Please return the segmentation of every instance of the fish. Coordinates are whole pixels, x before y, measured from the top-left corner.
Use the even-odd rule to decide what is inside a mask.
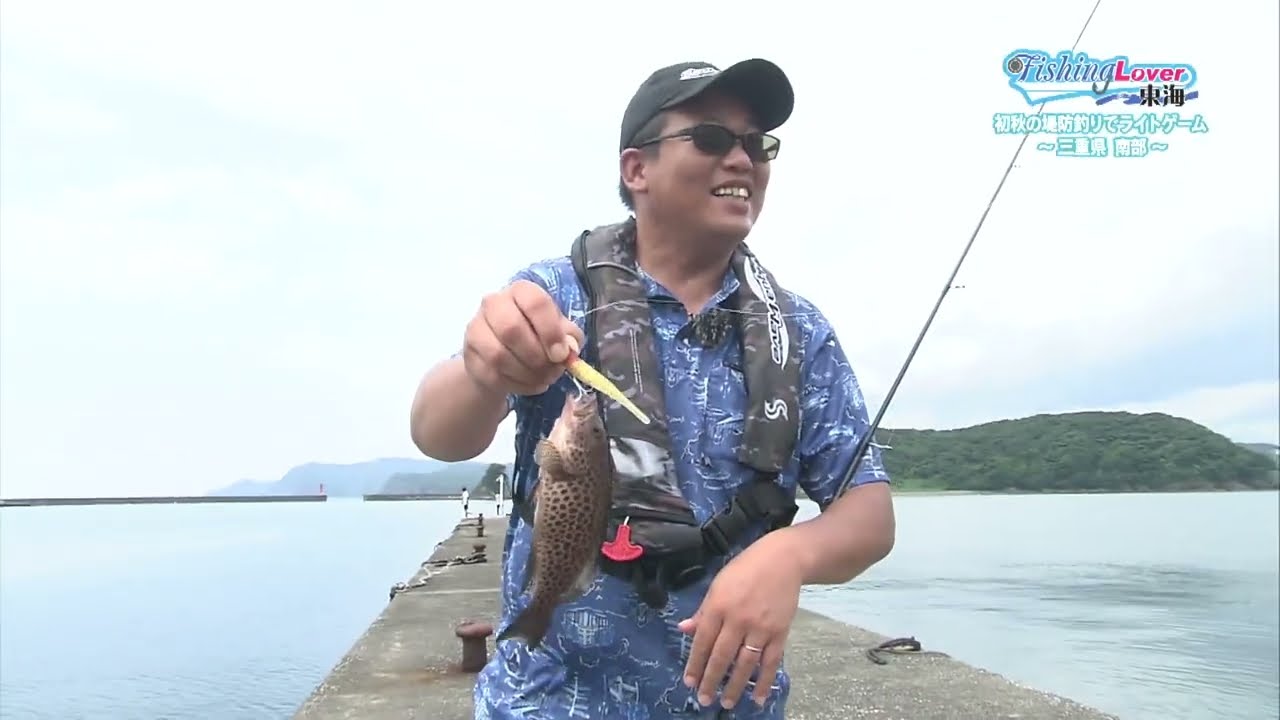
[[[650,424],[651,420],[644,412],[622,393],[620,389],[601,373],[580,358],[579,353],[580,349],[577,344],[576,339],[570,336],[568,340],[570,351],[564,364],[568,373],[577,381],[605,395],[618,403],[645,425]]]
[[[613,481],[608,439],[600,409],[599,397],[593,389],[580,387],[577,395],[567,394],[560,415],[547,437],[539,441],[533,457],[539,466],[539,476],[534,491],[533,545],[525,575],[524,590],[532,590],[528,605],[497,638],[497,642],[516,637],[523,638],[531,651],[541,644],[558,606],[583,594],[595,579],[599,567],[598,559],[608,528],[608,517],[613,498]]]

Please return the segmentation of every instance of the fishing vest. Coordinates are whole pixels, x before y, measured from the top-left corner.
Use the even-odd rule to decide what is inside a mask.
[[[658,609],[666,605],[669,591],[687,586],[705,575],[709,561],[728,552],[754,524],[762,522],[765,533],[791,524],[798,506],[775,480],[790,460],[799,432],[800,353],[795,342],[800,336],[789,320],[795,314],[789,300],[744,244],[734,254],[731,266],[740,283],[727,311],[714,314],[722,323],[735,322],[742,342],[743,370],[748,396],[739,462],[755,471],[754,477],[743,484],[731,504],[700,524],[678,486],[664,402],[664,374],[657,356],[648,294],[635,260],[635,219],[582,232],[572,245],[570,259],[588,299],[583,356],[651,419],[645,425],[618,403],[602,394],[598,395],[609,440],[614,486],[607,536],[599,558],[602,571],[633,583],[644,602]]]

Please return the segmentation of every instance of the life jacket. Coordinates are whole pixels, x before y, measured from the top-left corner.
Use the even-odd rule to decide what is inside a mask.
[[[667,605],[668,594],[703,578],[710,560],[727,554],[753,524],[763,522],[765,533],[790,525],[798,508],[793,498],[776,481],[790,459],[799,431],[800,355],[796,348],[797,329],[788,320],[795,315],[789,300],[744,244],[733,254],[732,267],[740,282],[728,312],[716,312],[711,316],[737,325],[743,348],[743,371],[748,395],[739,461],[755,471],[754,477],[741,485],[731,504],[700,524],[678,486],[663,398],[663,374],[655,350],[649,299],[635,261],[635,219],[584,231],[574,242],[569,256],[589,300],[583,356],[651,418],[645,425],[617,402],[600,395],[614,476],[613,505],[599,567],[605,572],[633,583],[643,601],[658,609]],[[529,522],[533,517],[532,503],[513,495],[517,512]]]

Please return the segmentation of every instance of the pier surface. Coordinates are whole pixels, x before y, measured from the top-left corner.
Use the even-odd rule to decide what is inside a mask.
[[[477,537],[477,520],[462,520],[449,538],[439,545],[431,559],[437,565],[454,558],[475,558],[476,544],[483,543],[486,561],[422,569],[393,600],[294,715],[294,720],[382,719],[431,718],[438,720],[472,720],[474,673],[461,671],[462,645],[454,630],[465,619],[498,625],[501,555],[507,518],[485,519],[482,537]],[[1060,720],[1116,720],[1112,716],[1060,697],[1015,684],[1001,677],[938,654],[890,654],[885,665],[873,664],[865,652],[889,639],[801,608],[790,632],[785,664],[793,680],[786,716],[789,720],[847,719],[852,718],[935,720],[1013,719]],[[493,654],[493,637],[488,637],[485,658]]]

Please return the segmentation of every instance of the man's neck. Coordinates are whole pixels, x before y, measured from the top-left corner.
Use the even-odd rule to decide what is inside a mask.
[[[735,247],[726,242],[681,236],[655,224],[648,224],[637,218],[636,243],[636,260],[641,268],[675,296],[689,314],[697,314],[720,289]]]

